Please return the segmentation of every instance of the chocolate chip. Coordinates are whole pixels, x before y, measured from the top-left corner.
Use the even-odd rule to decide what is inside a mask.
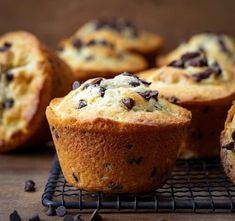
[[[213,75],[213,70],[209,68],[209,69],[206,70],[206,71],[198,73],[192,75],[193,79],[197,82],[200,82],[201,80],[209,78],[212,73]]]
[[[29,221],[41,221],[41,220],[38,214],[34,214],[30,219],[29,217]]]
[[[80,48],[82,47],[82,43],[80,39],[74,39],[72,43],[74,47],[79,49]]]
[[[110,189],[112,189],[114,191],[123,189],[124,188],[120,185],[116,183],[112,182],[110,182],[107,187]]]
[[[90,86],[92,85],[89,83],[88,83],[84,85],[82,89],[82,90],[86,89]]]
[[[132,157],[128,158],[127,163],[130,164],[137,164],[137,165],[141,163],[143,161],[143,157],[141,156],[136,158],[134,157]]]
[[[155,168],[154,166],[150,174],[150,178],[154,177],[155,175],[156,177],[157,171],[156,166]]]
[[[95,56],[93,55],[88,55],[90,56],[86,56],[84,59],[87,61],[89,61],[94,60]]]
[[[222,73],[222,71],[219,64],[216,62],[215,61],[212,65],[212,67],[211,67],[217,77],[218,76]]]
[[[55,129],[54,132],[55,136],[57,140],[60,138],[59,132]]]
[[[3,104],[3,108],[7,109],[11,109],[9,108],[13,107],[14,103],[14,100],[11,98],[9,98],[5,100]]]
[[[235,151],[235,147],[234,142],[230,142],[222,146],[222,148],[233,151],[234,153]]]
[[[232,130],[231,136],[234,142],[235,140],[235,129],[233,132]]]
[[[201,58],[199,59],[194,59],[189,62],[189,65],[195,67],[204,67],[208,66],[208,63],[206,58]]]
[[[100,87],[99,91],[102,98],[103,97],[104,97],[106,89],[104,87]]]
[[[35,182],[31,180],[27,180],[26,182],[25,180],[25,187],[24,188],[25,192],[34,192],[35,190]]]
[[[138,94],[142,96],[142,97],[148,101],[152,98],[154,98],[156,101],[158,96],[158,91],[154,90],[153,91],[149,90],[148,90],[144,92],[138,92]]]
[[[75,181],[78,182],[79,182],[79,180],[77,176],[73,173],[72,174],[72,175]]]
[[[99,44],[100,44],[106,47],[114,48],[114,44],[112,44],[112,43],[105,40],[101,40],[100,42],[99,40]]]
[[[228,49],[226,44],[222,38],[220,38],[222,37],[218,38],[218,41],[221,51],[225,53],[230,53],[230,51]]]
[[[168,66],[178,68],[184,68],[184,62],[181,60],[174,60],[167,65]]]
[[[92,85],[99,86],[101,82],[103,79],[104,78],[100,77],[95,79],[91,82]]]
[[[127,144],[127,149],[131,149],[133,146],[133,144]]]
[[[97,44],[97,41],[93,39],[89,41],[86,43],[86,46],[92,46]]]
[[[3,46],[1,47],[0,48],[0,52],[4,52],[8,50],[12,45],[11,43],[5,42]]]
[[[181,60],[184,62],[188,61],[199,56],[200,56],[200,52],[188,52],[186,53],[181,56]]]
[[[12,72],[8,71],[6,73],[6,80],[9,82],[13,80],[14,76]]]
[[[135,104],[135,101],[131,98],[125,98],[127,99],[122,99],[122,103],[130,110],[132,109]]]
[[[152,82],[148,82],[142,79],[139,79],[139,81],[145,85],[149,86],[149,84],[150,86]]]
[[[78,108],[80,109],[86,106],[87,106],[87,104],[85,100],[81,99],[80,101],[79,99]]]
[[[101,221],[102,219],[103,218],[99,215],[98,210],[95,210],[92,214],[90,218],[90,221]]]
[[[132,81],[128,83],[130,84],[129,85],[133,86],[131,87],[136,87],[140,85],[140,83],[136,81]]]
[[[80,87],[80,83],[78,81],[74,81],[72,87],[73,90],[75,90]]]
[[[9,220],[12,221],[21,221],[21,218],[16,210],[14,210],[14,212],[9,215]]]
[[[74,217],[70,215],[65,215],[63,219],[63,221],[74,221]]]
[[[59,206],[56,210],[56,212],[57,216],[62,217],[64,217],[67,213],[66,208],[63,206]]]
[[[177,97],[173,96],[169,97],[166,97],[166,99],[170,102],[174,104],[176,104],[180,101],[179,100]]]
[[[55,208],[51,205],[49,205],[49,206],[46,213],[47,216],[55,216],[56,214]]]

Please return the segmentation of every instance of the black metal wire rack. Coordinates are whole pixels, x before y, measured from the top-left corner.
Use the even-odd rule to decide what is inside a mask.
[[[176,164],[171,176],[163,187],[151,193],[145,194],[110,194],[86,192],[75,188],[69,185],[64,178],[57,158],[55,157],[53,164],[42,198],[42,204],[47,207],[51,205],[51,206],[56,208],[62,205],[69,209],[103,209],[125,211],[126,209],[134,211],[148,210],[159,212],[235,212],[235,187],[229,180],[224,173],[223,169],[218,159],[204,160],[177,160]]]

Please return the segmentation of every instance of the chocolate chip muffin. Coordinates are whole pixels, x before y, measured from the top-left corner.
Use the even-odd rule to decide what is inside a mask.
[[[44,45],[34,36],[29,33],[20,31],[8,33],[0,37],[0,152],[2,152],[15,149],[21,146],[41,141],[49,137],[49,128],[46,127],[47,124],[45,116],[45,111],[46,107],[52,98],[56,96],[61,96],[68,92],[71,86],[71,82],[73,81],[71,71],[69,67],[52,53],[48,51]]]
[[[161,66],[166,65],[173,61],[178,59],[181,56],[187,52],[201,51],[206,54],[207,57],[209,57],[214,60],[218,60],[223,63],[230,63],[234,65],[235,63],[235,43],[233,38],[229,36],[224,34],[206,33],[201,33],[203,34],[198,34],[191,37],[187,42],[183,43],[177,48],[165,56],[157,58],[157,65]]]
[[[159,35],[146,31],[137,28],[133,23],[122,18],[117,19],[112,19],[106,20],[102,19],[98,20],[93,20],[88,22],[78,29],[75,35],[79,38],[85,38],[83,37],[102,40],[106,40],[116,45],[121,48],[132,52],[136,52],[146,57],[152,66],[154,59],[155,61],[156,54],[163,44],[163,39]]]
[[[203,51],[195,51],[183,54],[180,58],[171,62],[166,66],[159,69],[153,69],[139,74],[140,77],[148,81],[154,82],[149,86],[153,89],[157,88],[162,95],[170,101],[188,109],[192,112],[192,121],[187,139],[183,141],[179,158],[204,158],[218,156],[219,154],[219,139],[227,113],[233,99],[235,99],[235,77],[234,68],[228,63],[220,63],[211,58],[207,57]]]
[[[223,165],[225,172],[230,179],[235,184],[235,137],[235,116],[234,118],[235,110],[235,104],[234,102],[228,113],[223,132],[221,134],[221,153],[220,151],[222,165]]]
[[[97,78],[89,80],[63,98],[54,99],[47,108],[46,113],[57,152],[64,176],[69,183],[74,186],[89,191],[118,192],[141,192],[152,191],[164,184],[175,162],[179,147],[180,141],[184,135],[185,129],[189,123],[191,118],[191,113],[185,109],[173,104],[158,96],[158,91],[149,89],[149,83],[134,76],[127,73],[124,73],[112,79]]]
[[[72,37],[62,42],[59,49],[59,53],[60,58],[64,60],[72,69],[77,80],[82,81],[95,77],[112,77],[126,70],[133,73],[146,69],[147,63],[145,59],[141,56],[137,54],[131,53],[123,50],[119,48],[114,44],[106,40],[97,40],[93,39],[89,40],[82,40],[72,35]]]

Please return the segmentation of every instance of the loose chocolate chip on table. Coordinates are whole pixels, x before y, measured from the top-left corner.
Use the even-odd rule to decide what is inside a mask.
[[[132,109],[135,104],[135,101],[131,98],[125,98],[127,99],[122,99],[122,103],[130,110]]]
[[[11,109],[9,108],[13,107],[14,103],[14,100],[11,98],[9,98],[5,100],[3,104],[3,108],[7,109]]]
[[[78,108],[80,109],[86,106],[87,106],[87,104],[85,100],[81,99],[80,101],[79,99]]]
[[[35,182],[31,180],[27,180],[26,182],[25,180],[25,187],[24,188],[25,192],[34,192],[35,190]]]
[[[63,221],[74,221],[74,217],[71,215],[65,215],[63,219]]]
[[[49,205],[48,210],[47,208],[46,215],[49,216],[55,216],[56,214],[55,208],[53,206]]]
[[[138,92],[139,94],[140,95],[148,101],[152,98],[154,98],[156,101],[158,96],[158,91],[154,90],[153,91],[149,90],[148,90],[144,92]]]
[[[72,43],[75,48],[80,48],[82,45],[82,43],[80,39],[74,39]]]
[[[21,218],[16,210],[14,210],[14,212],[9,215],[9,220],[12,221],[21,221]]]
[[[72,175],[75,181],[78,182],[79,182],[79,180],[77,176],[73,173],[72,174]]]
[[[235,151],[235,147],[234,142],[230,142],[222,146],[222,148],[233,151]]]
[[[6,80],[9,82],[13,80],[14,76],[12,72],[8,71],[6,73]]]
[[[57,216],[62,217],[64,217],[67,213],[66,208],[63,206],[59,206],[56,210],[56,212]]]
[[[174,60],[167,65],[167,66],[171,67],[180,68],[184,68],[184,62],[181,60]]]
[[[80,87],[80,83],[78,81],[74,81],[72,87],[73,91],[74,90]]]
[[[98,210],[95,210],[92,214],[90,218],[90,221],[101,221],[102,219],[103,218],[99,215]]]
[[[129,85],[133,86],[131,87],[136,87],[140,85],[140,83],[136,81],[132,81],[128,83],[130,84]]]
[[[181,56],[181,60],[184,62],[190,60],[199,56],[200,56],[200,52],[188,52],[186,53]]]
[[[41,220],[38,214],[34,214],[30,219],[29,217],[29,221],[41,221]]]
[[[99,91],[102,98],[103,97],[104,97],[106,89],[104,87],[100,87]]]

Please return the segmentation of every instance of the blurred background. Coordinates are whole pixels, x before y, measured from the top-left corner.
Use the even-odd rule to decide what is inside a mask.
[[[34,33],[50,47],[55,48],[59,40],[70,35],[82,24],[90,19],[112,17],[123,17],[129,19],[135,23],[138,27],[153,31],[162,35],[166,39],[165,51],[174,48],[177,44],[186,39],[192,34],[205,31],[209,31],[224,32],[235,37],[235,1],[233,0],[141,0],[100,0],[98,1],[92,0],[5,0],[0,0],[0,34],[13,30],[27,30]]]

